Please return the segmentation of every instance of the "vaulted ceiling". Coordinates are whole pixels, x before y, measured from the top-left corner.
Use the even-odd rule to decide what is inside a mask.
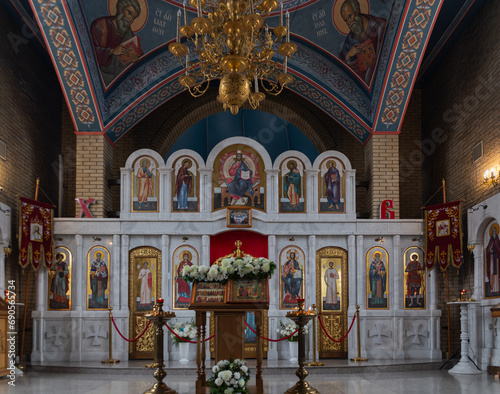
[[[373,45],[374,59],[360,57],[350,62],[344,59],[343,47],[349,49],[352,45],[348,26],[341,17],[340,8],[345,0],[282,0],[283,8],[290,13],[291,40],[297,44],[298,50],[288,62],[289,72],[295,76],[295,83],[288,88],[313,103],[355,136],[362,143],[375,133],[399,133],[414,84],[424,73],[419,74],[420,66],[425,71],[431,69],[446,43],[450,41],[474,10],[482,4],[482,0],[358,0],[368,25],[364,46]],[[55,67],[77,133],[102,133],[113,143],[153,110],[174,98],[185,89],[176,80],[182,72],[180,64],[168,51],[168,44],[176,39],[176,13],[183,8],[182,0],[138,0],[140,12],[131,26],[132,33],[138,38],[141,56],[138,61],[120,64],[111,71],[105,66],[110,56],[98,41],[107,17],[115,18],[117,0],[29,0],[31,11],[24,0],[9,0],[24,22],[34,30],[32,18],[38,23],[39,33]],[[280,23],[278,10],[267,19],[267,24],[271,30]],[[195,16],[195,9],[187,6],[188,20]],[[430,36],[441,12],[436,30],[440,33]]]

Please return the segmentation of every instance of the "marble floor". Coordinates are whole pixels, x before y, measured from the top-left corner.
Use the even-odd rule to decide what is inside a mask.
[[[380,361],[357,371],[350,369],[343,370],[329,365],[325,370],[318,367],[309,369],[308,382],[321,393],[353,394],[357,393],[370,394],[393,394],[398,393],[411,394],[436,393],[475,394],[500,392],[500,380],[495,380],[493,376],[485,373],[479,375],[461,376],[450,375],[446,369],[439,370],[439,366],[431,365],[430,369],[418,370],[422,364],[418,363],[399,362],[399,368],[405,371],[396,371],[385,368],[384,362]],[[16,376],[15,386],[11,386],[5,378],[0,380],[0,393],[31,394],[47,394],[70,393],[74,394],[135,393],[142,393],[151,387],[155,381],[151,374],[152,370],[133,365],[98,369],[99,363],[94,366],[77,363],[73,366],[67,364],[64,369],[55,366],[32,366],[21,376]],[[293,371],[294,367],[283,362],[283,367],[277,365],[264,371],[264,393],[274,394],[283,393],[298,381]],[[168,375],[166,379],[168,386],[180,393],[195,393],[195,380],[193,368],[180,368],[177,363],[177,368],[172,367],[167,369]],[[249,384],[255,383],[253,378]],[[255,372],[251,367],[253,377]]]

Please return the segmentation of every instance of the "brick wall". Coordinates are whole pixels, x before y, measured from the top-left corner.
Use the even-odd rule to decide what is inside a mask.
[[[499,192],[500,188],[488,187],[482,184],[482,175],[486,169],[495,166],[500,168],[500,75],[498,71],[500,52],[491,48],[491,43],[500,40],[500,31],[497,24],[500,19],[500,2],[489,0],[479,11],[474,19],[444,56],[439,65],[424,82],[422,88],[422,97],[423,159],[422,173],[423,177],[423,202],[430,199],[430,204],[442,202],[442,192],[431,199],[432,195],[440,188],[442,179],[446,179],[447,201],[464,199],[462,221],[465,226],[465,213],[467,208]],[[464,270],[458,276],[454,269],[450,274],[450,295],[455,298],[463,287],[472,294],[473,263],[470,254],[465,249],[464,256]],[[459,348],[459,308],[451,308],[452,353]],[[446,282],[439,273],[439,287],[440,291],[439,306],[442,310],[446,311]],[[484,145],[484,156],[476,162],[473,161],[472,148],[481,141]],[[444,352],[448,347],[446,335],[442,332],[442,348]],[[447,325],[445,312],[442,319],[442,326],[444,330]]]
[[[18,240],[16,236],[18,225],[17,195],[34,198],[36,179],[40,179],[39,201],[57,204],[58,178],[57,171],[60,142],[61,96],[57,79],[49,59],[40,54],[42,50],[35,50],[33,44],[24,36],[21,27],[13,23],[2,6],[0,12],[0,139],[7,144],[7,160],[0,159],[0,185],[5,189],[0,194],[0,201],[12,207],[12,253],[6,260],[5,275],[7,280],[16,280],[16,291],[20,302],[25,303],[27,275],[21,274],[18,263]],[[31,278],[27,304],[28,308],[24,354],[29,356],[32,346],[32,322],[30,318],[35,301],[35,282],[31,273]],[[16,349],[21,350],[19,341]]]
[[[372,136],[365,146],[365,175],[370,184],[367,194],[367,207],[370,214],[370,218],[378,218],[382,201],[390,199],[394,201],[394,208],[395,218],[399,219],[399,209],[400,205],[399,196],[399,135],[378,135]]]
[[[113,149],[111,145],[105,137],[101,135],[84,135],[80,134],[76,136],[76,157],[75,188],[76,198],[83,198],[86,200],[93,197],[96,201],[89,208],[94,217],[104,218],[108,216],[108,211],[112,210],[112,195],[107,181],[112,178],[113,166]],[[76,213],[80,212],[80,205],[75,200]]]

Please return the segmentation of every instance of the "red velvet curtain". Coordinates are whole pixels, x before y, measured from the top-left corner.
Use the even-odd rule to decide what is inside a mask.
[[[269,236],[246,230],[235,230],[231,231],[227,231],[210,237],[210,262],[211,264],[219,258],[232,253],[236,248],[235,242],[238,240],[242,242],[240,248],[243,252],[251,255],[255,257],[268,257],[268,237]]]

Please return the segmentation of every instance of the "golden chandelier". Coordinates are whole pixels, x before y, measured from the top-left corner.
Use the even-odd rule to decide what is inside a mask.
[[[289,14],[286,12],[286,28],[283,23],[283,8],[281,3],[280,10],[280,25],[274,28],[274,36],[264,20],[279,6],[277,0],[189,0],[191,6],[197,8],[197,15],[188,25],[186,4],[184,0],[184,25],[181,26],[181,10],[177,15],[177,40],[169,45],[169,51],[180,60],[186,74],[179,76],[179,83],[190,91],[192,96],[199,97],[207,91],[211,80],[220,78],[218,101],[222,103],[224,110],[229,108],[232,114],[237,114],[241,106],[248,100],[252,108],[256,109],[265,96],[259,89],[258,79],[265,91],[273,95],[278,95],[287,84],[291,83],[294,79],[287,71],[287,58],[294,54],[297,48],[296,44],[290,43]],[[276,50],[283,58],[282,63],[273,59]],[[186,37],[189,47],[180,42],[181,35]],[[252,83],[254,89],[251,93]]]

